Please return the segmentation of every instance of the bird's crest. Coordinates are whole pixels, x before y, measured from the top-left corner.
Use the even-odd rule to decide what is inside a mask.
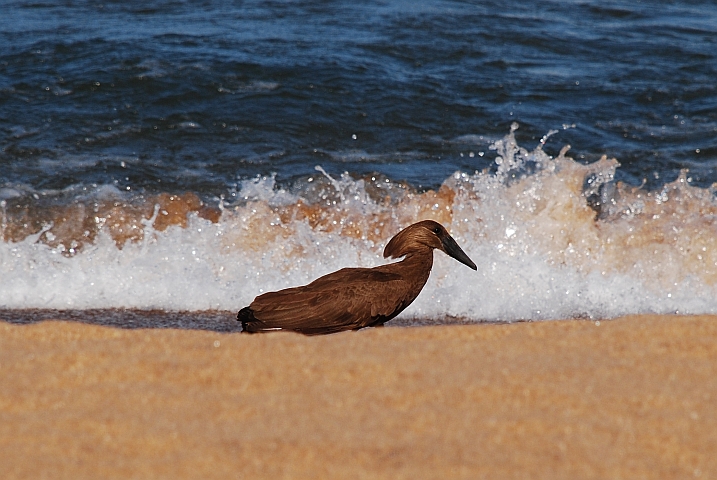
[[[384,258],[399,258],[404,256],[412,251],[421,250],[427,248],[441,248],[441,243],[438,235],[446,231],[438,222],[430,220],[425,220],[412,225],[402,230],[389,241],[384,250],[383,254]]]

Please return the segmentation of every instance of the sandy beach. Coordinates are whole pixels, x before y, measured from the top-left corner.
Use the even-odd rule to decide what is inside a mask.
[[[601,322],[581,320],[513,324],[372,329],[320,337],[284,333],[252,336],[187,330],[128,330],[57,321],[26,325],[0,324],[0,478],[17,478],[535,478],[566,479],[595,478],[717,478],[717,317],[636,316]]]

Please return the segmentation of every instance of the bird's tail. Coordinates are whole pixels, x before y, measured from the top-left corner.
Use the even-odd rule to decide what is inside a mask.
[[[242,325],[242,333],[256,333],[258,330],[252,327],[256,325],[257,321],[252,310],[247,306],[240,310],[237,315],[237,319]]]

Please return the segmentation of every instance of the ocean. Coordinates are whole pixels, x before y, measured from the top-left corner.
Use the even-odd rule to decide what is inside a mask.
[[[709,1],[373,1],[146,1],[6,0],[0,4],[0,318],[17,322],[61,318],[126,327],[146,326],[236,330],[235,313],[260,293],[303,284],[341,267],[382,265],[382,248],[401,228],[428,217],[443,223],[479,268],[476,273],[437,251],[432,276],[418,299],[394,323],[502,322],[573,318],[601,319],[636,313],[717,314],[717,4]]]

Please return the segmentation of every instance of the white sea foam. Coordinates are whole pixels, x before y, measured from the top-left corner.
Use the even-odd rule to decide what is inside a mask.
[[[606,159],[585,167],[564,156],[549,158],[539,147],[531,151],[518,147],[512,134],[493,145],[499,154],[497,174],[456,172],[437,192],[416,193],[397,189],[386,196],[367,181],[344,176],[330,179],[324,172],[317,176],[334,195],[290,193],[277,187],[272,176],[243,182],[237,203],[224,205],[216,223],[189,212],[186,224],[155,229],[157,217],[167,213],[157,207],[152,218],[137,217],[141,237],[119,241],[102,227],[94,239],[69,256],[66,244],[57,244],[52,223],[18,241],[0,242],[0,308],[129,308],[179,310],[240,309],[260,293],[308,283],[319,276],[346,266],[371,267],[385,262],[381,254],[384,244],[401,228],[424,217],[442,221],[478,267],[477,273],[437,251],[432,275],[420,296],[402,315],[421,317],[457,316],[479,321],[583,317],[602,318],[632,313],[717,313],[717,260],[714,192],[691,187],[683,177],[660,192],[647,192],[614,183],[613,176],[617,163]],[[600,199],[601,208],[589,208],[588,194]],[[2,234],[9,227],[3,211]]]

